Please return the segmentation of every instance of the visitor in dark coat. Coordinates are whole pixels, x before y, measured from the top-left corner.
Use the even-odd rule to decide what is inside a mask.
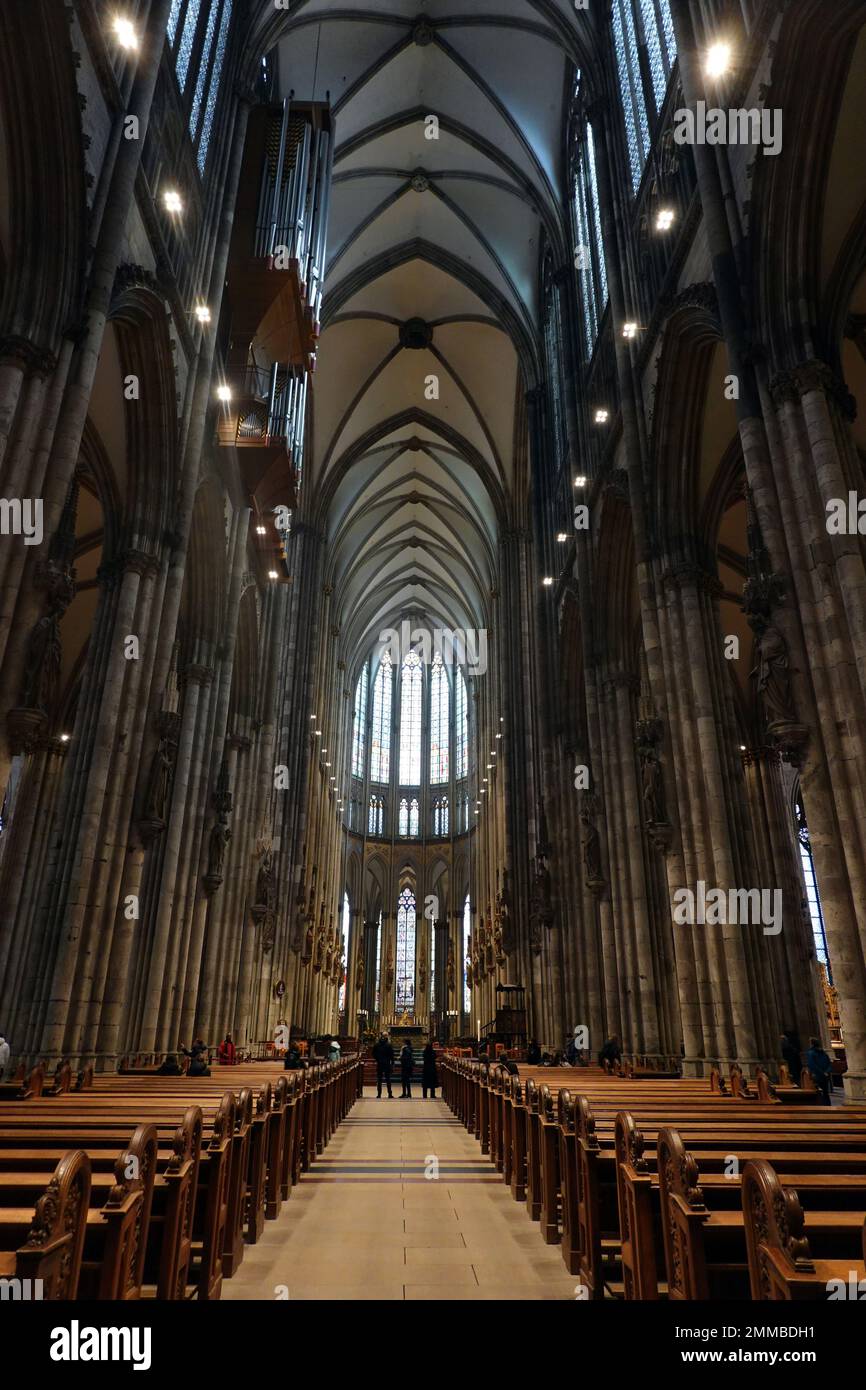
[[[432,1042],[428,1042],[423,1052],[422,1071],[422,1086],[423,1098],[427,1099],[428,1089],[431,1098],[435,1098],[435,1094],[438,1081],[435,1050]]]
[[[183,1069],[178,1054],[167,1054],[166,1058],[157,1070],[157,1074],[164,1075],[183,1075]]]
[[[373,1056],[376,1063],[377,1073],[377,1098],[381,1098],[383,1081],[387,1084],[388,1098],[394,1098],[391,1086],[391,1075],[395,1059],[394,1049],[387,1036],[383,1032],[373,1049]]]
[[[621,1061],[621,1050],[618,1038],[615,1035],[606,1041],[599,1054],[599,1062],[602,1067],[606,1061],[612,1072],[615,1063]]]
[[[788,1069],[793,1084],[799,1087],[802,1065],[801,1055],[799,1049],[792,1040],[791,1035],[784,1032],[781,1036],[781,1056]]]
[[[824,1105],[831,1105],[832,1067],[831,1060],[820,1044],[820,1040],[813,1036],[810,1040],[810,1046],[805,1057],[805,1064],[817,1088],[821,1092]]]
[[[411,1098],[411,1084],[414,1061],[413,1052],[407,1039],[403,1045],[400,1056],[401,1077],[402,1085],[402,1098]]]
[[[542,1059],[542,1051],[540,1046],[535,1039],[530,1041],[527,1053],[527,1064],[534,1066],[541,1065]]]
[[[194,1042],[191,1050],[181,1047],[183,1054],[191,1059],[188,1072],[188,1077],[209,1077],[211,1073],[208,1064],[208,1048],[202,1039],[198,1039]]]

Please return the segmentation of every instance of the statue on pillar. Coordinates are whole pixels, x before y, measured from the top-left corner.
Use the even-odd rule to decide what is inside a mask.
[[[585,883],[590,892],[598,893],[606,886],[602,873],[600,835],[594,819],[600,812],[600,800],[594,792],[588,790],[583,792],[580,813],[580,819],[583,826],[583,858]]]
[[[454,961],[454,954],[452,944],[449,940],[447,945],[446,962],[446,985],[448,996],[453,996],[455,988]]]
[[[389,994],[393,987],[394,981],[394,967],[393,942],[389,934],[386,956],[385,981],[385,992]]]
[[[358,994],[362,992],[365,980],[365,972],[366,968],[363,951],[359,951],[356,967],[355,980],[355,989]]]
[[[513,922],[511,915],[511,903],[508,885],[508,869],[503,869],[503,886],[497,897],[497,918],[499,926],[499,939],[502,951],[506,957],[511,954],[515,947]],[[505,964],[504,960],[499,960],[500,964]]]

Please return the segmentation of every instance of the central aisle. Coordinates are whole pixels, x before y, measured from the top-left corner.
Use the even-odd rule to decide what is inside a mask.
[[[577,1280],[566,1272],[558,1246],[545,1246],[523,1203],[516,1203],[478,1145],[441,1100],[403,1099],[378,1100],[369,1088],[337,1130],[325,1152],[294,1189],[278,1220],[266,1223],[260,1243],[246,1249],[238,1274],[223,1284],[222,1298],[232,1300],[285,1298],[284,1285],[290,1300],[368,1299],[407,1300],[572,1300]]]

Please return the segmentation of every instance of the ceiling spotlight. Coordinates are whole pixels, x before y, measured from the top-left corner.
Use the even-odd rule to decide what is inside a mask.
[[[580,475],[574,478],[574,487],[582,487],[586,486],[587,481],[587,477],[584,475]]]
[[[60,736],[60,742],[67,743],[70,739],[70,735],[67,733],[62,733]]]
[[[315,736],[317,737],[321,737],[321,731],[317,730],[315,732]]]
[[[228,403],[231,399],[232,395],[230,386],[225,385],[219,385],[216,392],[218,400],[224,403]]]
[[[327,754],[327,748],[322,748],[321,751],[322,754]]]
[[[746,746],[747,745],[740,745],[739,747],[741,752],[743,752],[747,751]]]
[[[567,541],[568,537],[566,533],[561,532],[557,534],[556,539],[558,543],[563,543]]]
[[[656,215],[656,230],[661,231],[666,231],[670,229],[674,222],[675,218],[675,211],[671,208],[660,208]]]
[[[267,573],[270,580],[277,580],[279,576],[277,570],[271,570]]]
[[[209,323],[211,320],[211,312],[208,306],[204,304],[198,304],[195,308],[195,313],[196,317],[200,323],[205,324]]]
[[[712,78],[718,78],[724,75],[730,67],[732,55],[731,44],[722,41],[711,45],[707,52],[705,62],[705,73]]]
[[[317,716],[316,714],[311,714],[310,718],[314,721],[316,720]]]
[[[549,576],[543,578],[542,582],[544,586],[549,587],[554,584],[554,578]]]
[[[501,739],[502,735],[501,732],[496,734],[496,739]]]
[[[129,50],[137,50],[139,46],[139,40],[133,24],[130,20],[120,16],[114,16],[113,27],[116,39],[122,48]]]
[[[173,189],[168,189],[163,192],[163,204],[167,212],[171,214],[180,214],[183,210],[183,205],[182,200],[178,192]]]
[[[256,533],[260,535],[266,535],[266,529],[264,525],[260,525],[256,527]]]
[[[326,767],[330,767],[332,765],[330,761],[326,761],[325,764]],[[331,780],[335,780],[333,777]]]
[[[626,339],[633,339],[637,336],[638,327],[636,323],[632,322],[626,322],[622,328],[622,336]]]
[[[609,411],[605,408],[600,408],[595,411],[594,420],[596,424],[603,424],[607,422],[609,418]]]

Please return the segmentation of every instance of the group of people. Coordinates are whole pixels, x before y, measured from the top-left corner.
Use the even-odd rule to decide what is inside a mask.
[[[382,1097],[383,1084],[387,1089],[388,1098],[394,1098],[391,1079],[396,1060],[395,1049],[387,1034],[383,1032],[372,1049],[372,1054],[376,1063],[377,1081],[377,1099]],[[428,1041],[423,1051],[422,1064],[422,1090],[424,1100],[429,1096],[434,1099],[438,1081],[435,1050],[432,1041]],[[414,1054],[408,1038],[401,1048],[399,1059],[402,1089],[400,1098],[412,1098],[411,1088],[414,1070]]]

